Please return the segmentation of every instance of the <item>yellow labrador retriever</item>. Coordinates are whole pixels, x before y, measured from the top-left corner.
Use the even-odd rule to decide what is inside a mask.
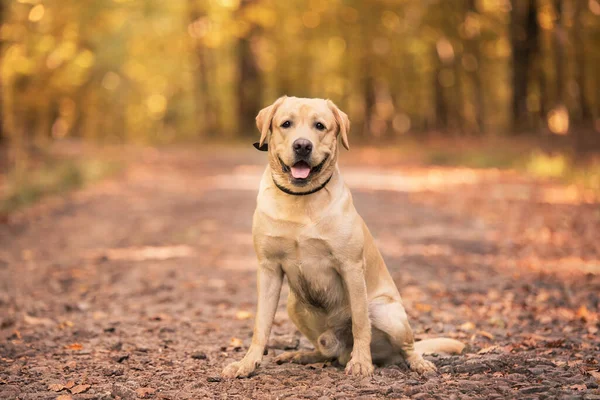
[[[350,126],[348,117],[331,100],[283,97],[259,112],[256,121],[262,137],[254,146],[269,153],[269,163],[262,177],[253,222],[253,241],[258,260],[258,303],[252,343],[244,358],[227,366],[221,374],[225,377],[248,377],[261,362],[279,300],[283,277],[287,276],[290,288],[287,307],[290,318],[301,332],[312,342],[316,350],[284,353],[275,359],[278,363],[287,362],[306,364],[336,359],[345,366],[347,375],[370,376],[373,372],[373,363],[396,363],[402,356],[412,369],[420,373],[435,370],[434,364],[422,358],[423,353],[437,352],[460,353],[464,346],[458,341],[442,338],[414,342],[412,331],[398,291],[368,229],[354,207],[350,191],[344,183],[337,164],[339,136],[344,147],[348,149],[348,133]]]

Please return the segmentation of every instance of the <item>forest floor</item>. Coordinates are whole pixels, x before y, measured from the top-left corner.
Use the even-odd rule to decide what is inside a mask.
[[[202,151],[177,149],[140,152],[120,175],[60,197],[49,198],[11,215],[0,227],[0,399],[82,399],[143,398],[166,399],[228,398],[274,399],[278,398],[345,399],[349,398],[480,399],[529,398],[600,399],[600,319],[600,204],[581,202],[574,190],[507,171],[427,166],[408,163],[372,149],[354,150],[341,154],[341,172],[352,190],[356,206],[373,233],[401,293],[417,339],[446,335],[468,343],[464,355],[430,357],[439,371],[422,377],[400,365],[379,367],[372,378],[358,379],[346,376],[341,367],[327,363],[307,366],[271,364],[271,358],[286,350],[311,346],[299,335],[285,313],[286,287],[281,299],[267,355],[257,373],[248,379],[224,380],[218,376],[225,364],[241,358],[249,345],[256,302],[255,261],[251,238],[251,219],[265,154],[249,150],[215,148]]]

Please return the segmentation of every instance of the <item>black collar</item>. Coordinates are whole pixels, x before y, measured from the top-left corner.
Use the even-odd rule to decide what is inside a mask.
[[[299,196],[309,195],[317,192],[324,188],[329,182],[333,176],[333,172],[332,174],[324,183],[317,187],[309,191],[305,192],[294,192],[278,184],[272,176],[272,179],[276,187],[283,192],[290,195]]]

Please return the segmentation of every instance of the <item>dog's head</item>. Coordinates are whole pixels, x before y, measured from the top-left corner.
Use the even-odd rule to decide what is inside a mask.
[[[283,96],[267,107],[260,111],[256,118],[257,127],[261,133],[260,141],[254,145],[258,150],[269,150],[269,161],[274,178],[278,184],[295,192],[309,191],[325,182],[331,175],[335,166],[338,150],[337,139],[339,135],[345,148],[349,149],[347,136],[350,126],[348,116],[343,112],[330,100],[300,98]]]

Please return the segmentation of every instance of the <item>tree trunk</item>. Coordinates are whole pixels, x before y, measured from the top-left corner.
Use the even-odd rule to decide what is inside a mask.
[[[6,141],[6,135],[4,127],[4,101],[3,103],[4,95],[4,90],[1,73],[0,75],[0,144]],[[4,25],[5,13],[5,2],[0,0],[0,27]],[[4,44],[2,39],[0,36],[0,65],[3,65],[3,61],[2,57],[4,52]]]
[[[535,0],[513,0],[511,14],[511,40],[513,56],[513,73],[512,122],[514,133],[521,133],[531,126],[528,122],[529,115],[527,105],[527,97],[529,90],[529,75],[531,72],[532,61],[537,53],[537,40],[539,32],[538,30]]]
[[[565,43],[567,39],[565,29],[563,23],[563,7],[562,0],[555,0],[555,8],[557,17],[554,28],[553,37],[555,52],[556,89],[556,98],[555,105],[564,105],[564,73]]]
[[[218,128],[218,113],[216,105],[209,86],[209,72],[208,57],[209,59],[208,49],[204,47],[200,40],[195,43],[195,52],[198,65],[198,71],[194,78],[194,97],[195,105],[202,129],[200,135],[213,136]],[[205,14],[198,5],[198,0],[189,0],[188,4],[189,10],[190,24],[205,16]]]
[[[435,101],[435,126],[437,131],[442,132],[447,131],[449,119],[448,105],[446,100],[444,88],[440,81],[440,76],[442,69],[442,62],[439,58],[438,52],[434,48],[434,58],[436,65],[434,72],[433,80]]]
[[[576,1],[573,29],[574,46],[576,63],[575,74],[575,80],[579,89],[578,96],[578,104],[580,115],[580,120],[585,123],[591,122],[592,114],[586,93],[587,81],[587,75],[586,60],[584,42],[584,30],[583,25],[581,22],[581,14],[585,6],[584,2]]]
[[[239,40],[238,45],[238,66],[239,76],[237,92],[238,96],[238,123],[242,130],[241,134],[254,134],[254,123],[255,117],[261,107],[261,77],[257,62],[252,46],[252,41],[259,35],[259,30],[256,25],[252,25],[247,35]],[[256,0],[243,0],[238,11],[238,18],[242,18],[246,8]]]
[[[483,134],[485,130],[484,121],[485,121],[483,85],[481,80],[482,62],[481,52],[479,46],[481,38],[480,33],[478,35],[468,40],[467,47],[470,53],[474,57],[476,64],[476,69],[471,72],[475,95],[474,104],[475,120],[478,134]],[[475,0],[467,0],[467,11],[478,14],[476,5],[477,1]]]
[[[578,88],[578,93],[577,100],[579,113],[577,122],[574,128],[574,146],[577,157],[582,158],[591,152],[600,150],[600,141],[598,137],[600,135],[595,129],[593,118],[593,114],[586,94],[586,90],[588,83],[587,78],[586,57],[586,53],[584,37],[584,28],[581,22],[581,15],[585,6],[585,2],[576,2],[573,27],[573,43],[575,54],[575,63],[574,78]]]

